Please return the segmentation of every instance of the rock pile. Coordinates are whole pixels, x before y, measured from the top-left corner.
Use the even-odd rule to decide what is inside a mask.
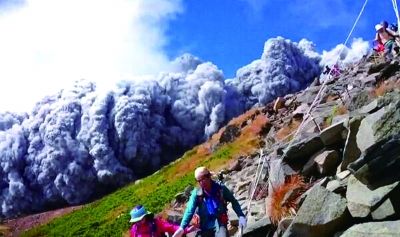
[[[285,96],[268,105],[262,110],[271,122],[272,126],[264,135],[265,147],[253,156],[240,158],[231,169],[225,171],[225,183],[233,192],[247,214],[248,224],[244,236],[373,236],[400,236],[400,154],[400,69],[398,61],[384,62],[372,62],[367,56],[359,63],[345,69],[339,77],[329,78],[323,89],[319,83],[314,83],[300,93]],[[284,218],[276,225],[271,224],[270,217],[266,214],[269,207],[266,201],[276,186],[284,184],[286,179],[294,174],[302,176],[308,185],[308,191],[299,193],[295,203],[299,208]],[[307,114],[317,94],[322,88],[324,93],[321,99],[312,109],[308,120]],[[229,215],[233,227],[237,222],[237,218],[230,208]],[[257,185],[255,184],[257,169],[263,166]],[[235,135],[229,135],[226,140],[234,139]],[[300,132],[295,132],[303,120]],[[241,133],[232,129],[231,134]],[[185,198],[180,195],[180,201],[184,202]]]

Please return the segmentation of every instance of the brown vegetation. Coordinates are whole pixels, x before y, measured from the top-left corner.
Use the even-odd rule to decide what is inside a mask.
[[[293,119],[288,123],[290,124],[285,125],[276,132],[276,138],[278,141],[282,141],[287,139],[290,140],[293,136],[295,132],[298,128],[300,125],[302,121],[301,119]]]
[[[284,183],[268,191],[270,192],[266,201],[266,213],[269,218],[274,225],[277,225],[282,218],[289,217],[295,215],[298,209],[298,200],[301,195],[306,191],[307,185],[304,180],[300,175],[293,175],[288,177]]]
[[[382,96],[388,92],[392,91],[395,89],[400,89],[400,80],[395,80],[397,81],[382,81],[377,84],[375,88],[372,92],[372,96],[375,97],[377,97]]]

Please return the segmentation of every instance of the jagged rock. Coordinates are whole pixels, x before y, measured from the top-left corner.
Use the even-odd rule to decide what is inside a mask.
[[[369,68],[367,73],[370,74],[371,74],[379,72],[389,64],[388,62],[382,62],[384,63],[372,64],[371,64]]]
[[[370,95],[368,91],[367,90],[363,90],[354,96],[353,96],[349,105],[348,108],[351,111],[358,109],[371,102],[373,99],[370,98]],[[362,85],[361,87],[363,87]]]
[[[223,132],[220,137],[219,142],[220,143],[227,143],[231,142],[237,137],[240,135],[240,129],[235,125],[228,125]]]
[[[400,201],[399,203],[400,197],[400,185],[398,185],[388,196],[388,198],[377,208],[372,212],[372,218],[375,220],[384,220],[390,218],[394,218],[399,219],[400,217]]]
[[[340,123],[334,124],[328,127],[320,132],[320,137],[325,146],[333,145],[342,141],[341,133],[345,128],[342,122]]]
[[[379,105],[387,105],[376,112],[367,116],[361,123],[357,137],[357,143],[361,151],[366,150],[369,146],[373,145],[377,141],[383,138],[400,133],[400,102],[398,93],[391,93],[386,96],[378,100]]]
[[[284,157],[282,158],[284,162],[288,163],[290,165],[294,163],[297,163],[304,164],[307,160],[304,159],[307,158],[323,148],[323,144],[321,139],[319,135],[308,138],[306,138],[288,148],[286,152]]]
[[[341,182],[337,180],[331,180],[333,181],[329,181],[326,187],[327,190],[334,192],[341,187]]]
[[[356,225],[353,226],[344,232],[341,236],[342,237],[384,237],[382,236],[389,237],[396,237],[400,236],[400,220],[396,221],[374,222],[360,224]]]
[[[381,187],[375,190],[371,190],[365,185],[359,181],[352,175],[349,177],[347,189],[346,196],[348,203],[347,205],[350,212],[353,217],[366,217],[370,214],[371,210],[393,190],[399,183],[399,182],[389,185]]]
[[[301,173],[302,174],[306,176],[308,176],[315,175],[317,172],[317,166],[315,160],[316,157],[322,154],[326,150],[321,150],[312,155],[311,157],[303,167]]]
[[[394,207],[391,200],[388,198],[375,210],[371,213],[372,218],[375,220],[383,220],[396,214]]]
[[[331,116],[332,116],[333,112],[335,107],[337,107],[337,101],[333,101],[329,102],[325,102],[327,103],[317,105],[313,110],[312,115],[316,118],[325,118]]]
[[[243,233],[243,237],[247,236],[248,237],[264,237],[267,235],[266,234],[271,227],[271,223],[269,219],[265,217],[261,219],[253,222],[253,219],[249,219],[247,228],[244,229]]]
[[[369,115],[362,120],[357,134],[356,137],[358,148],[359,148],[361,152],[366,150],[366,149],[374,144],[375,144],[378,139],[375,134],[376,134],[376,129],[375,131],[376,124],[381,122],[381,120],[385,113],[385,108],[383,108],[374,113]]]
[[[350,119],[350,115],[347,113],[348,114],[336,115],[334,116],[332,120],[332,124],[343,123],[344,123]]]
[[[279,223],[275,234],[274,237],[277,236],[282,236],[284,232],[285,232],[292,222],[293,220],[293,218],[289,217],[285,218],[283,218]]]
[[[380,72],[376,79],[379,81],[387,79],[392,76],[398,71],[400,70],[400,67],[399,62],[395,61],[392,61],[392,62],[384,67]]]
[[[313,101],[316,95],[320,89],[319,85],[314,87],[308,87],[307,90],[304,91],[300,93],[297,97],[297,101],[302,103],[311,104]]]
[[[273,108],[274,111],[276,112],[280,109],[284,107],[285,102],[283,98],[282,97],[278,97],[275,101]]]
[[[380,107],[379,106],[377,98],[376,100],[374,100],[368,104],[364,106],[359,109],[358,110],[359,113],[364,114],[376,112]]]
[[[228,172],[236,171],[240,171],[242,168],[242,160],[237,160],[233,162],[228,169]]]
[[[347,170],[344,171],[339,173],[337,173],[336,177],[341,180],[345,179],[347,177],[351,174],[351,172]]]
[[[308,109],[309,111],[309,106],[305,103],[303,103],[300,105],[292,112],[293,116],[299,115],[303,115],[302,116],[307,113]]]
[[[334,150],[330,150],[332,151],[325,151],[316,157],[315,158],[314,160],[317,166],[318,172],[323,175],[334,174],[338,163],[340,162],[338,152]]]
[[[185,203],[187,200],[187,195],[186,197],[185,193],[181,192],[183,193],[179,193],[175,195],[175,203]]]
[[[348,165],[348,169],[353,173],[355,177],[370,188],[374,189],[384,185],[387,185],[400,180],[400,134],[380,140],[378,143],[377,143],[367,149],[360,157],[360,158],[353,162]]]
[[[301,206],[296,216],[291,224],[284,234],[283,237],[301,236],[314,237],[331,236],[338,230],[345,228],[345,222],[349,216],[346,210],[346,200],[339,195],[329,191],[321,186],[314,186]]]
[[[354,161],[359,158],[361,152],[357,145],[356,135],[357,135],[359,127],[361,123],[361,117],[354,117],[356,118],[352,118],[349,122],[348,128],[348,132],[345,144],[343,153],[342,162],[339,166],[338,169],[339,172],[343,171],[347,168],[348,164]]]

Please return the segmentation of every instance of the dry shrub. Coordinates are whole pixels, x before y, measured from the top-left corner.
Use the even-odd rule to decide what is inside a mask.
[[[400,81],[382,81],[378,83],[373,91],[373,96],[376,97],[382,96],[388,92],[389,92],[396,88],[400,88]]]
[[[325,102],[330,102],[335,101],[340,98],[339,97],[338,95],[337,95],[328,95],[326,98]]]
[[[289,138],[290,141],[290,135],[294,133],[297,129],[301,123],[301,120],[292,119],[289,123],[288,125],[285,125],[276,132],[276,138],[278,141],[282,141],[288,138]]]
[[[267,117],[265,115],[259,114],[261,115],[257,115],[251,123],[242,129],[242,134],[257,135],[259,134],[263,127],[268,121]]]
[[[340,106],[338,106],[337,109],[336,115],[343,115],[348,113],[348,110],[346,106],[342,105]]]
[[[229,125],[240,125],[245,121],[251,118],[251,116],[255,114],[255,113],[260,110],[256,108],[252,108],[244,113],[232,119],[228,124]]]
[[[276,226],[282,218],[289,217],[295,215],[298,209],[298,200],[301,195],[306,191],[307,185],[304,181],[303,177],[299,175],[292,175],[287,178],[284,183],[270,190],[268,198],[266,200],[266,213],[269,217],[271,221]]]

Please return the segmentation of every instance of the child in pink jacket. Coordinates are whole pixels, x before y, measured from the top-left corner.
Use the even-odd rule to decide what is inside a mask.
[[[180,226],[168,222],[158,217],[154,218],[154,215],[150,212],[146,211],[146,210],[141,204],[132,209],[130,213],[131,217],[130,222],[133,223],[130,232],[130,237],[158,237],[165,236],[166,231],[171,236]],[[189,227],[185,229],[185,234],[191,231],[194,227]]]

